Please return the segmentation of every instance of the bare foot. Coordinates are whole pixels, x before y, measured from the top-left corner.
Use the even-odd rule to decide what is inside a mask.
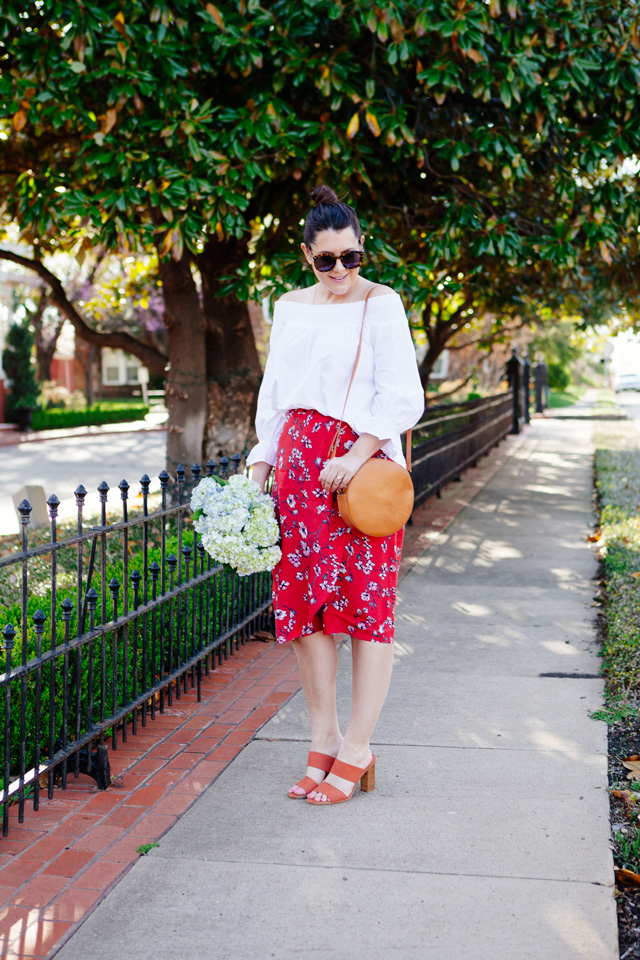
[[[312,766],[308,766],[304,775],[310,777],[318,786],[327,777],[327,773],[323,770]],[[342,738],[336,743],[332,744],[330,748],[319,748],[312,744],[312,750],[334,757],[336,757],[342,743]],[[311,790],[308,794],[296,783],[289,789],[289,796],[303,797],[308,796],[313,798],[315,794],[315,790]]]

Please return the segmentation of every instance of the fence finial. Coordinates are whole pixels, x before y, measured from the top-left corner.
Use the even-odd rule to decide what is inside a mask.
[[[16,631],[12,624],[9,623],[4,627],[3,632],[3,636],[5,644],[5,648],[7,652],[10,652],[14,645],[15,641]]]
[[[18,510],[20,514],[20,522],[23,524],[28,524],[30,521],[30,516],[32,509],[31,505],[28,500],[23,499],[18,506]]]

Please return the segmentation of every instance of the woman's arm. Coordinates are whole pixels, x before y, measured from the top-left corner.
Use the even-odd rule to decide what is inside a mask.
[[[263,486],[277,457],[277,444],[285,419],[285,414],[274,407],[273,400],[276,390],[276,365],[277,344],[280,332],[280,325],[276,323],[276,314],[274,311],[274,324],[271,331],[270,348],[259,392],[258,399],[255,426],[258,442],[247,455],[247,467],[261,467],[251,475]]]

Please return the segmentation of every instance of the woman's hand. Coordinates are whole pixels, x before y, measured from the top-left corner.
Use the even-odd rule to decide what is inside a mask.
[[[351,458],[349,454],[346,454],[327,461],[319,476],[320,484],[326,492],[334,492],[347,486],[361,465],[362,461]]]
[[[363,433],[358,438],[346,454],[326,461],[324,467],[319,476],[320,484],[326,492],[333,492],[346,487],[360,467],[380,448],[382,441],[371,434]]]
[[[263,492],[268,478],[272,469],[272,465],[265,462],[257,462],[251,466],[251,479],[258,483],[262,492]]]

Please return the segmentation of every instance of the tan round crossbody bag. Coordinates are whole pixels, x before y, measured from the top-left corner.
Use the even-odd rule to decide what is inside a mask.
[[[374,457],[368,459],[360,468],[346,487],[337,491],[338,509],[343,520],[354,531],[368,536],[379,537],[389,536],[402,528],[410,517],[413,508],[414,494],[410,473],[411,467],[411,430],[407,430],[406,455],[407,469],[393,461]],[[329,450],[329,460],[335,456],[342,429],[345,410],[360,358],[368,299],[374,288],[372,287],[365,298],[358,348],[339,424]]]

